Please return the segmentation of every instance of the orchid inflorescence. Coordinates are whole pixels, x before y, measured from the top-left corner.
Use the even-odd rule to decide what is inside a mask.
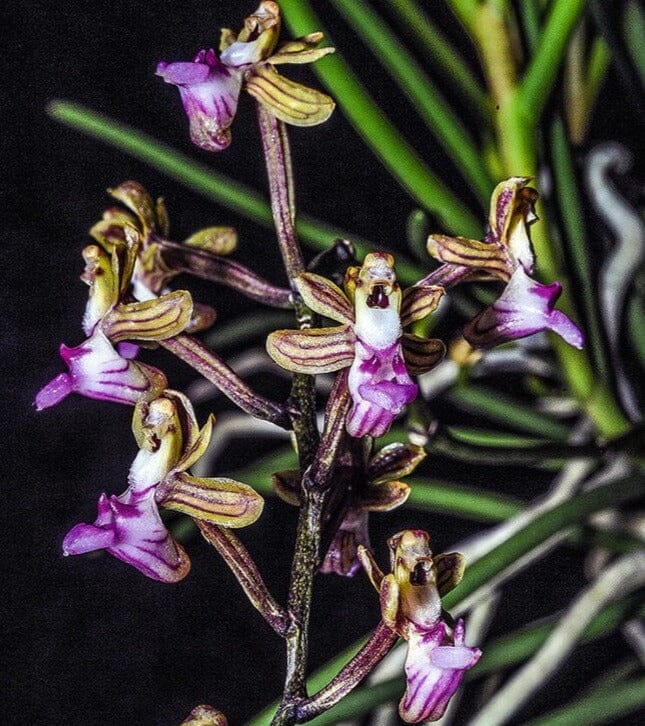
[[[295,723],[333,705],[327,696],[303,696],[302,624],[309,609],[314,571],[352,577],[362,566],[379,592],[386,647],[365,652],[363,678],[400,636],[407,641],[406,690],[400,704],[400,716],[410,723],[440,719],[466,671],[476,664],[482,652],[465,644],[464,620],[453,621],[442,607],[441,598],[460,583],[465,565],[460,554],[431,555],[426,532],[409,529],[389,538],[392,573],[384,576],[376,564],[368,538],[368,511],[390,511],[405,502],[411,487],[398,479],[411,473],[426,454],[422,448],[408,443],[375,444],[419,395],[414,377],[431,371],[445,356],[445,343],[421,334],[422,326],[456,284],[497,279],[506,285],[496,301],[464,326],[463,335],[473,348],[486,348],[549,329],[577,348],[583,344],[582,333],[567,316],[553,308],[561,286],[533,280],[535,261],[529,238],[537,193],[523,176],[506,179],[493,190],[488,232],[483,241],[432,233],[428,239],[428,253],[442,263],[413,285],[401,290],[392,253],[375,250],[341,272],[342,288],[328,277],[293,266],[301,256],[293,228],[292,192],[280,179],[291,179],[285,123],[309,127],[327,120],[335,105],[328,96],[284,78],[275,68],[284,63],[311,63],[331,52],[319,32],[279,44],[280,14],[278,3],[263,0],[238,34],[223,29],[218,51],[200,50],[192,62],[158,63],[157,74],[179,88],[194,144],[211,152],[227,148],[242,88],[259,102],[264,146],[276,152],[284,168],[268,167],[281,194],[271,197],[288,280],[280,289],[229,257],[238,243],[235,231],[225,226],[203,229],[181,243],[170,240],[166,208],[135,182],[125,182],[109,192],[123,206],[109,208],[91,230],[94,242],[82,251],[86,266],[81,278],[90,288],[82,326],[87,339],[75,348],[60,347],[68,371],[53,378],[36,396],[37,409],[54,406],[71,393],[134,406],[133,431],[139,450],[129,471],[125,493],[101,495],[94,524],[77,524],[63,539],[63,553],[76,555],[101,548],[153,578],[170,584],[187,576],[191,564],[187,553],[166,528],[158,508],[173,510],[193,518],[208,541],[221,552],[256,607],[275,630],[286,637],[300,660],[290,674],[276,723]],[[286,610],[270,596],[249,554],[231,530],[251,525],[261,514],[264,500],[249,486],[225,477],[195,477],[189,472],[206,450],[214,428],[213,416],[200,428],[189,398],[169,388],[163,371],[139,361],[140,348],[164,346],[205,375],[245,411],[294,430],[301,468],[274,474],[276,493],[302,511],[294,562],[309,585],[291,597],[292,610]],[[178,273],[188,273],[234,289],[273,307],[300,309],[300,328],[276,330],[267,337],[267,351],[278,366],[295,374],[292,396],[284,403],[263,399],[192,335],[213,325],[217,314],[208,304],[195,303],[189,291],[168,288]],[[337,374],[326,408],[322,433],[301,423],[316,414],[312,388],[295,384],[308,376]],[[225,722],[208,706],[199,706],[186,723],[202,723],[200,713],[211,713],[203,723]]]

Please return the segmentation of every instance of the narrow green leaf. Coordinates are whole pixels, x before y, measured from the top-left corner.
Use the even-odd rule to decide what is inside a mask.
[[[562,63],[570,34],[578,23],[588,0],[554,0],[540,36],[537,47],[522,81],[520,88],[519,101],[523,107],[527,116],[535,118],[541,115],[555,82]]]
[[[349,0],[333,0],[335,5],[354,30],[357,36],[363,39],[369,48],[379,59],[387,72],[401,88],[411,101],[431,132],[443,146],[477,194],[483,209],[487,207],[494,184],[483,163],[481,154],[470,135],[451,109],[440,91],[378,14],[366,4]]]
[[[268,202],[256,191],[219,173],[139,131],[75,103],[56,99],[48,106],[48,112],[52,118],[145,162],[191,189],[268,228],[273,229],[273,219]],[[303,214],[297,221],[297,231],[304,241],[321,250],[328,249],[333,239],[344,238],[352,240],[361,258],[371,250],[383,248],[347,231],[326,224]],[[397,273],[403,283],[409,285],[419,280],[427,271],[413,264],[397,253]]]
[[[614,723],[617,718],[642,709],[645,704],[645,677],[630,680],[625,683],[613,684],[611,688],[598,690],[555,711],[527,722],[523,726],[578,726],[582,723],[586,726]]]
[[[445,430],[458,441],[478,446],[487,447],[499,447],[516,449],[531,448],[538,447],[546,443],[546,439],[523,436],[499,431],[492,431],[483,429],[458,426],[450,426]]]
[[[641,83],[645,86],[645,53],[643,49],[643,39],[645,36],[645,11],[640,3],[635,0],[629,0],[624,11],[623,22],[623,28],[625,44],[634,65],[641,79]]]
[[[565,443],[571,431],[567,425],[559,422],[527,405],[523,405],[506,396],[501,395],[496,391],[473,385],[461,385],[452,389],[446,398],[452,402],[469,412],[484,416],[490,420],[527,433]]]
[[[364,140],[393,176],[418,204],[439,218],[443,226],[464,235],[472,236],[481,234],[481,224],[423,163],[399,132],[384,115],[357,78],[340,53],[336,52],[318,61],[313,68],[332,94],[334,99]],[[308,0],[282,0],[281,8],[292,33],[297,36],[322,29],[322,25],[313,12]],[[333,44],[327,32],[323,31],[327,41]]]
[[[388,3],[389,8],[399,19],[411,37],[415,37],[428,56],[444,74],[450,78],[451,85],[455,88],[478,114],[485,123],[490,123],[490,117],[492,106],[490,100],[473,73],[442,32],[434,26],[428,13],[422,11],[414,0],[398,0],[393,3]]]
[[[574,166],[564,124],[561,118],[556,118],[551,125],[551,158],[555,184],[555,192],[560,212],[561,223],[564,231],[564,241],[569,252],[573,273],[577,281],[576,288],[578,292],[576,299],[581,301],[586,323],[586,344],[591,350],[594,367],[599,375],[607,382],[608,370],[603,341],[597,300],[594,295],[597,285],[593,276],[590,255],[591,248],[587,239],[581,202],[581,194],[578,188]]]
[[[434,480],[407,477],[405,480],[411,488],[410,494],[406,502],[406,506],[434,512],[448,514],[478,521],[496,523],[509,518],[521,512],[524,506],[520,500],[492,492]]]
[[[449,610],[484,585],[498,574],[553,535],[567,527],[586,520],[589,515],[610,506],[617,506],[623,502],[641,497],[645,494],[645,476],[635,476],[613,481],[578,495],[550,510],[545,512],[507,540],[470,565],[460,585],[444,598],[444,606]]]

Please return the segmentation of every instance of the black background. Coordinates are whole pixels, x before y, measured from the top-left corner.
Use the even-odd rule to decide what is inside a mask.
[[[191,146],[178,93],[153,75],[157,60],[188,60],[198,48],[217,44],[219,26],[237,27],[254,4],[226,1],[89,3],[73,0],[65,3],[3,3],[2,166],[2,351],[3,425],[2,534],[4,630],[2,723],[66,725],[176,724],[200,701],[221,708],[235,725],[255,712],[280,692],[283,673],[283,646],[250,606],[220,559],[197,536],[187,543],[194,567],[186,581],[170,586],[154,582],[107,555],[63,559],[60,547],[63,535],[78,521],[93,521],[99,492],[121,493],[136,448],[129,431],[131,409],[75,397],[39,414],[31,406],[36,391],[63,368],[56,351],[60,341],[74,346],[82,340],[80,323],[87,288],[78,280],[88,229],[109,203],[104,189],[133,178],[167,201],[173,238],[181,239],[207,224],[232,224],[238,228],[241,241],[237,259],[259,266],[276,284],[283,281],[272,233],[240,218],[129,157],[51,121],[44,111],[51,98],[70,98],[142,130],[264,192],[265,178],[252,101],[243,97],[233,130],[234,144],[222,154],[212,156]],[[300,209],[391,248],[403,245],[405,221],[415,205],[386,173],[338,111],[325,126],[291,132]],[[361,575],[348,582],[332,576],[318,580],[311,641],[313,666],[319,665],[377,623],[377,598]],[[338,45],[348,52],[356,68],[418,148],[459,189],[459,181],[418,120],[401,104],[387,76],[324,2],[317,4]],[[269,500],[263,517],[243,535],[277,597],[284,598],[296,513],[282,503]],[[511,598],[493,625],[493,631],[506,629],[509,617],[517,624],[566,604],[572,592],[566,572],[579,570],[580,557],[566,551],[546,569],[552,573],[547,585],[531,576],[520,577],[521,607]],[[478,528],[448,517],[423,517],[405,510],[372,518],[375,542],[406,526],[430,527],[438,551]],[[560,693],[597,672],[600,650],[582,649],[581,661],[540,699],[539,707],[557,704]],[[501,469],[499,488],[529,499],[544,489],[548,480]],[[596,120],[593,132],[599,140],[615,132],[636,139],[629,117],[614,115],[611,96]],[[237,294],[197,285],[192,288],[210,297],[225,321],[251,307]],[[161,352],[153,359],[167,371],[172,386],[183,390],[195,377]],[[439,460],[426,469],[436,475],[477,484],[469,468]],[[228,462],[241,464],[248,455],[248,442],[231,446]],[[435,18],[458,40],[459,32],[438,5]],[[297,68],[290,75],[319,86],[310,70]],[[198,410],[202,422],[209,407]]]

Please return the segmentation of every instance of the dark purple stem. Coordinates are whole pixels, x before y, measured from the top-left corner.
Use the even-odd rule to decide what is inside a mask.
[[[206,253],[188,246],[164,241],[162,249],[163,260],[171,269],[183,272],[231,287],[251,299],[276,308],[293,308],[293,302],[291,290],[274,286],[240,263],[220,256]]]
[[[315,694],[298,704],[295,713],[297,722],[302,722],[310,720],[334,706],[363,680],[387,654],[397,641],[398,635],[381,621],[374,632],[360,651],[344,667],[330,683]]]
[[[232,530],[200,520],[195,521],[204,538],[220,553],[242,587],[251,602],[278,635],[286,637],[290,627],[290,619],[286,611],[277,602],[269,592],[251,556],[248,551]]]
[[[470,267],[449,263],[444,263],[430,273],[424,278],[415,284],[418,285],[438,285],[447,289],[467,280],[477,271]]]
[[[196,339],[184,334],[160,341],[160,345],[174,354],[196,370],[219,389],[232,401],[244,411],[258,418],[268,421],[286,429],[291,427],[289,417],[284,406],[261,396],[255,392],[243,381],[236,375],[234,371],[211,350],[203,345]]]

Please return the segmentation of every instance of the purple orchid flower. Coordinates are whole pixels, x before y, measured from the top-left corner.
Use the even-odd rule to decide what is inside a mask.
[[[302,273],[296,282],[299,293],[309,307],[323,316],[341,322],[340,326],[299,331],[282,330],[272,333],[267,340],[267,351],[272,358],[285,369],[297,372],[315,374],[331,372],[349,367],[348,386],[353,404],[346,421],[346,429],[353,437],[380,436],[388,431],[394,418],[417,396],[418,388],[409,375],[428,371],[441,360],[445,350],[443,343],[435,339],[427,339],[403,332],[403,327],[426,316],[435,310],[443,293],[443,287],[422,284],[401,291],[394,268],[394,258],[386,253],[371,253],[366,256],[362,267],[349,267],[346,278],[346,294],[328,279],[311,273]]]
[[[163,523],[158,510],[159,505],[226,527],[243,527],[256,520],[263,508],[263,499],[246,485],[224,478],[197,478],[187,473],[187,469],[199,459],[208,446],[212,432],[213,418],[200,430],[190,401],[179,392],[166,390],[163,396],[149,402],[139,401],[135,408],[133,431],[140,449],[129,471],[129,487],[120,496],[101,494],[98,505],[98,515],[93,524],[81,523],[72,528],[63,541],[64,555],[75,555],[102,549],[136,568],[148,577],[168,583],[178,582],[190,571],[190,561],[185,551],[172,537]]]
[[[532,278],[535,261],[529,237],[529,226],[537,220],[533,207],[538,196],[537,191],[527,186],[529,178],[513,177],[499,184],[494,190],[491,200],[488,233],[483,241],[440,235],[430,235],[428,239],[428,252],[445,263],[425,278],[423,282],[452,285],[465,279],[488,279],[492,276],[505,282],[506,286],[500,298],[464,327],[464,337],[473,347],[485,348],[546,330],[552,330],[574,347],[581,348],[584,343],[584,336],[578,327],[563,312],[553,309],[562,289],[558,282],[547,285],[541,284]]]
[[[199,51],[192,62],[158,63],[156,73],[168,83],[178,87],[184,108],[189,120],[191,138],[194,144],[208,151],[221,151],[231,144],[230,127],[235,115],[242,86],[278,118],[288,123],[304,126],[314,125],[325,121],[333,111],[334,103],[328,96],[289,80],[277,73],[274,66],[284,63],[308,63],[334,51],[330,48],[316,49],[323,37],[321,33],[313,33],[300,39],[286,43],[276,49],[281,23],[279,5],[271,0],[263,0],[254,14],[246,18],[244,27],[238,35],[227,29],[222,31],[220,46],[223,50],[218,58],[213,49]]]
[[[64,538],[63,549],[64,555],[76,555],[105,548],[109,553],[140,570],[147,577],[169,583],[182,579],[190,571],[190,561],[185,551],[171,536],[162,521],[155,500],[155,488],[151,487],[146,491],[140,492],[130,487],[120,496],[101,494],[98,505],[98,516],[93,524],[77,524]]]
[[[428,629],[411,626],[408,637],[408,650],[405,666],[407,688],[399,706],[399,712],[403,720],[409,723],[416,723],[424,721],[435,721],[442,717],[452,696],[460,685],[466,671],[475,666],[482,654],[479,648],[464,646],[465,626],[463,619],[458,619],[453,629],[452,638],[448,634],[448,628],[444,622],[440,622]]]
[[[178,86],[182,102],[189,121],[191,139],[195,145],[209,151],[219,151],[224,149],[231,143],[231,132],[229,128],[236,113],[239,95],[241,90],[244,71],[243,67],[227,66],[219,59],[212,49],[199,51],[192,62],[159,63],[156,72],[168,83]]]
[[[177,291],[142,301],[133,300],[129,292],[141,236],[132,228],[127,228],[127,233],[120,244],[115,244],[109,252],[100,245],[89,245],[83,251],[86,267],[81,279],[89,285],[89,295],[82,322],[83,331],[89,337],[77,347],[60,346],[60,355],[69,370],[55,377],[38,392],[35,399],[36,408],[40,410],[55,405],[72,393],[77,393],[93,399],[134,405],[138,400],[155,398],[167,387],[167,379],[160,370],[134,360],[138,347],[129,340],[154,341],[171,337],[183,331],[190,322],[193,308],[191,296],[187,291]]]
[[[409,643],[405,666],[406,690],[399,704],[399,714],[405,722],[435,721],[442,717],[451,698],[459,686],[466,671],[475,666],[482,654],[478,648],[465,645],[465,623],[459,619],[452,628],[445,622],[441,598],[459,584],[463,575],[464,565],[463,557],[457,553],[432,556],[427,532],[419,530],[405,530],[388,539],[392,573],[384,576],[368,549],[359,548],[359,557],[370,579],[380,595],[383,622]]]
[[[68,367],[68,372],[59,374],[41,389],[36,395],[35,404],[37,410],[41,410],[57,404],[73,392],[93,399],[134,405],[137,401],[153,392],[160,392],[168,385],[163,373],[154,367],[132,360],[129,356],[132,352],[129,346],[123,355],[115,349],[105,335],[98,328],[85,342],[73,348],[61,344],[60,351],[61,357]]]

